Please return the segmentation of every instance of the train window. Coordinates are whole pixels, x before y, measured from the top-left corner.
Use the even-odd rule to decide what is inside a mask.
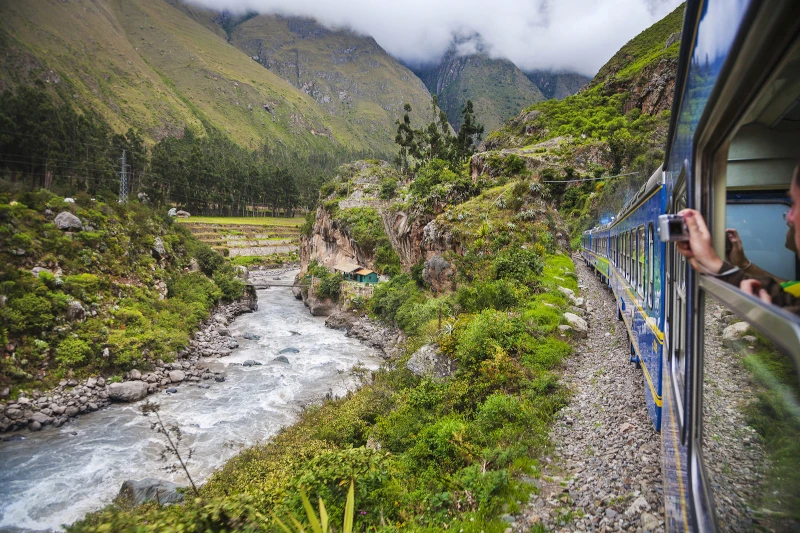
[[[644,272],[645,250],[645,242],[644,225],[638,227],[637,234],[638,239],[637,254],[637,281],[636,288],[640,296],[644,296]]]
[[[746,295],[737,287],[707,275],[698,277],[698,314],[695,319],[700,335],[696,341],[701,401],[697,404],[702,424],[694,435],[697,467],[690,470],[693,485],[706,488],[721,530],[800,531],[800,377],[797,372],[800,367],[800,321],[796,315]],[[796,257],[784,251],[785,228],[782,223],[786,195],[798,157],[800,129],[800,40],[774,51],[787,50],[775,69],[770,61],[746,59],[762,57],[754,53],[738,60],[736,81],[726,85],[713,110],[717,116],[728,116],[705,134],[710,142],[698,148],[698,160],[710,161],[698,185],[701,209],[706,217],[718,253],[723,254],[727,221],[738,230],[748,261],[777,277],[796,280]],[[773,286],[772,298],[784,297],[782,288],[749,266],[744,275],[754,275]],[[716,152],[703,153],[706,146],[722,147]],[[749,80],[767,80],[754,88]],[[747,95],[746,100],[733,98],[733,94]],[[775,38],[793,35],[774,33]],[[768,42],[758,35],[759,42]]]
[[[797,462],[800,457],[800,389],[791,356],[786,353],[734,316],[724,314],[725,308],[717,300],[707,297],[705,306],[703,360],[702,442],[705,485],[711,490],[720,531],[797,531],[800,526],[800,469]],[[737,341],[725,340],[726,330],[747,328],[745,337]]]
[[[633,281],[633,275],[631,265],[631,260],[633,255],[632,246],[632,235],[630,229],[626,234],[626,277],[629,281]]]
[[[647,249],[648,250],[647,257],[647,285],[646,289],[647,293],[647,304],[652,310],[654,302],[654,266],[655,258],[654,251],[655,247],[654,238],[654,227],[652,222],[648,226]]]

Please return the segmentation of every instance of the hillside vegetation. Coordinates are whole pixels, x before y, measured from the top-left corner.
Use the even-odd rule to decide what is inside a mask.
[[[73,204],[44,190],[36,193],[0,194],[0,343],[5,349],[0,361],[0,388],[24,389],[53,387],[61,378],[83,378],[92,375],[114,375],[135,367],[146,368],[158,359],[170,360],[187,345],[191,333],[218,302],[241,297],[243,286],[221,256],[192,237],[187,230],[140,204],[101,203],[81,194]],[[68,231],[57,227],[55,218],[65,213],[74,221]]]
[[[554,198],[570,225],[573,237],[583,230],[616,213],[635,190],[662,164],[673,96],[681,27],[684,7],[680,6],[669,15],[628,42],[581,92],[560,101],[552,100],[533,104],[488,136],[482,147],[486,151],[473,156],[473,172],[492,172],[492,162],[515,158],[546,181],[595,180],[580,183],[548,184]]]
[[[81,109],[94,111],[117,132],[138,129],[148,141],[181,135],[186,126],[200,132],[214,128],[245,148],[266,144],[302,154],[338,148],[385,153],[393,142],[389,130],[406,99],[427,101],[427,91],[412,74],[383,52],[373,40],[339,32],[318,43],[289,31],[284,20],[284,33],[272,35],[276,18],[258,17],[242,28],[227,28],[236,34],[231,43],[250,46],[254,38],[268,50],[286,46],[288,55],[299,49],[308,65],[309,81],[331,79],[329,91],[344,107],[339,114],[300,84],[295,88],[279,68],[275,73],[229,42],[221,26],[209,23],[215,16],[180,4],[156,0],[131,3],[108,0],[91,0],[85,3],[62,2],[54,4],[40,0],[22,3],[4,2],[0,7],[0,43],[6,53],[0,59],[0,90],[40,80],[58,101],[71,101]],[[330,52],[339,46],[342,61],[331,61]],[[346,87],[343,81],[355,72],[359,73]],[[346,99],[339,91],[347,91]]]

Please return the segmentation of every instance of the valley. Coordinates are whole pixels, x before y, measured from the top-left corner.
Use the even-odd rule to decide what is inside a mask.
[[[175,0],[46,2],[0,5],[0,211],[0,529],[85,532],[274,531],[314,525],[319,501],[332,525],[352,521],[354,529],[495,532],[603,527],[663,531],[657,477],[648,470],[641,510],[629,482],[603,485],[602,502],[541,503],[544,490],[559,500],[557,452],[563,459],[579,383],[593,378],[579,360],[592,345],[613,348],[598,290],[572,259],[582,231],[618,208],[662,162],[674,87],[683,7],[634,38],[591,79],[569,71],[523,71],[507,59],[449,51],[438,62],[412,70],[384,50],[377,39],[299,15],[216,11]],[[115,498],[123,480],[153,477],[185,487],[183,503]],[[140,412],[148,395],[174,429],[153,432]],[[172,454],[167,434],[182,437],[185,451]],[[351,480],[355,505],[346,504]]]

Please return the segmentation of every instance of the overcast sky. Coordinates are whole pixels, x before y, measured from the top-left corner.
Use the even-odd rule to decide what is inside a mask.
[[[592,76],[626,42],[680,5],[679,0],[349,0],[189,0],[193,3],[218,10],[227,9],[234,12],[255,11],[265,14],[280,14],[312,17],[329,28],[347,28],[373,37],[391,55],[411,63],[437,61],[457,37],[461,41],[460,49],[466,53],[475,49],[478,34],[485,51],[494,57],[507,57],[523,70],[542,69],[569,70]]]

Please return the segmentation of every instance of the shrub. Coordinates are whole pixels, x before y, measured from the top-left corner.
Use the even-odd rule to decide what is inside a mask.
[[[213,280],[221,292],[222,298],[228,301],[233,301],[243,296],[244,284],[233,272],[229,265],[225,265],[229,268],[217,270],[213,275]]]
[[[95,274],[84,273],[65,277],[63,286],[64,291],[78,299],[85,301],[93,301],[97,299],[98,294],[105,284]]]
[[[5,314],[8,321],[10,331],[14,333],[38,332],[50,328],[54,323],[53,307],[48,299],[29,292],[22,297],[11,299]]]
[[[203,273],[210,277],[225,264],[225,260],[221,255],[205,244],[200,244],[195,251],[195,256]]]
[[[89,345],[81,339],[70,337],[59,343],[56,349],[56,360],[61,366],[71,367],[79,365],[91,356],[92,351]]]
[[[513,248],[502,251],[493,261],[492,266],[496,279],[514,279],[524,283],[529,283],[533,281],[533,277],[541,274],[544,268],[544,263],[540,257],[533,251],[526,249]]]

